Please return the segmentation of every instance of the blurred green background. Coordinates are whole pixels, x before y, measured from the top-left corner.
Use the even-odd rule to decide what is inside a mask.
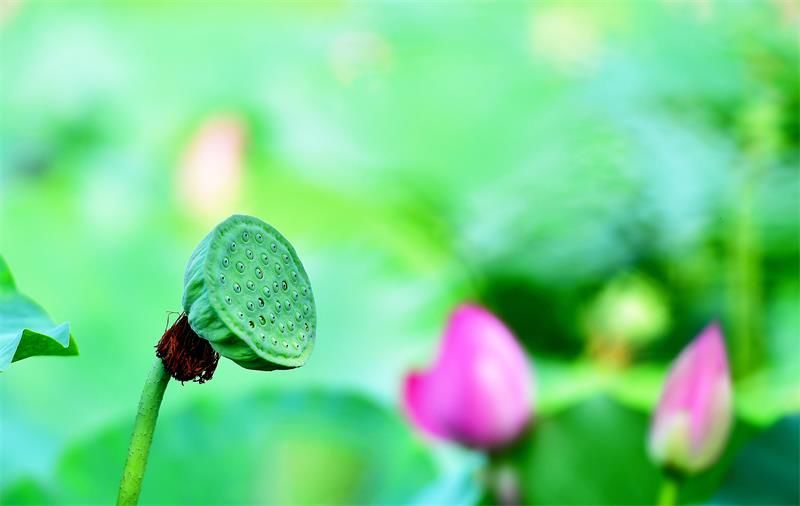
[[[0,377],[0,503],[108,504],[113,501],[139,394],[169,311],[180,311],[183,267],[195,245],[214,224],[234,212],[256,215],[275,226],[294,244],[312,280],[318,305],[318,342],[306,367],[279,373],[255,373],[223,360],[211,383],[169,386],[141,499],[146,504],[470,504],[487,500],[481,484],[482,456],[419,437],[398,409],[403,373],[431,360],[449,310],[461,300],[478,300],[504,319],[530,352],[537,372],[537,420],[518,455],[526,502],[548,504],[640,504],[654,501],[658,475],[644,454],[647,424],[669,361],[709,320],[721,321],[735,371],[736,428],[723,461],[688,485],[682,501],[720,504],[798,502],[800,381],[800,4],[794,1],[372,2],[48,1],[2,0],[0,8],[0,245],[21,290],[42,304],[57,322],[69,320],[81,357],[34,358],[16,363]],[[227,168],[213,176],[195,159],[204,153]]]

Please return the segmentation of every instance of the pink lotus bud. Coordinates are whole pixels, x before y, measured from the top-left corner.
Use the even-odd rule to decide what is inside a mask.
[[[669,373],[651,426],[649,438],[649,451],[652,459],[662,466],[693,473],[704,469],[716,460],[724,448],[732,423],[732,389],[725,346],[720,328],[715,323],[706,327],[697,338],[684,349],[673,364]]]
[[[243,123],[235,116],[219,115],[205,120],[191,139],[184,153],[179,170],[179,188],[181,200],[196,215],[213,217],[229,211],[238,194],[241,184],[246,132]]]
[[[490,448],[502,446],[519,435],[533,414],[533,376],[531,367],[524,352],[509,329],[489,311],[476,305],[465,304],[458,307],[451,315],[436,363],[427,372],[412,372],[406,378],[404,389],[404,407],[413,424],[433,436],[456,441],[470,447]]]

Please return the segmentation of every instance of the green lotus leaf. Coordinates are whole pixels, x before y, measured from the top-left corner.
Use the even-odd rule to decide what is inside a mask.
[[[432,457],[398,414],[363,396],[346,392],[306,389],[277,392],[262,389],[244,396],[195,399],[160,418],[141,498],[141,505],[255,504],[266,505],[393,505],[406,504],[436,478],[436,468]],[[114,494],[124,455],[130,429],[128,421],[120,421],[70,444],[56,468],[57,486],[51,504],[109,504]],[[220,437],[220,428],[236,437]]]
[[[71,338],[69,323],[55,324],[38,304],[18,292],[12,275],[5,260],[0,255],[0,372],[5,371],[11,363],[33,356],[58,355],[78,355],[77,343]]]

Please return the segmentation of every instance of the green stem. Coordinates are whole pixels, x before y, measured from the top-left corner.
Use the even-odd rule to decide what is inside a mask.
[[[134,426],[133,432],[123,473],[117,502],[118,506],[133,506],[137,504],[141,490],[142,481],[160,407],[170,376],[164,368],[160,358],[157,358],[145,383],[142,393]]]
[[[494,451],[490,451],[487,456],[488,460],[485,477],[487,487],[494,498],[493,504],[497,504],[500,506],[513,506],[522,504],[520,484],[519,476],[517,471],[508,459],[508,452],[501,450],[500,452]]]
[[[678,481],[673,477],[664,475],[659,493],[657,506],[674,506],[677,504],[678,488]]]
[[[738,377],[742,377],[750,373],[760,365],[762,355],[760,347],[762,308],[762,289],[761,256],[759,248],[759,241],[753,215],[754,200],[761,178],[762,166],[756,161],[752,161],[746,168],[738,193],[738,208],[734,220],[734,232],[732,236],[732,257],[731,288],[730,293],[732,305],[732,349],[734,374]]]

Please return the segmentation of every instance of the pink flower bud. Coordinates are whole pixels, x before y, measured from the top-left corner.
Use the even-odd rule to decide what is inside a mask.
[[[406,378],[404,389],[404,407],[412,422],[419,428],[433,436],[455,441],[470,447],[489,448],[502,446],[518,436],[532,416],[533,406],[533,376],[531,367],[525,354],[513,335],[504,324],[486,309],[472,304],[463,304],[453,312],[448,323],[438,358],[432,368],[424,372],[411,372]]]
[[[651,426],[649,438],[649,451],[652,459],[659,465],[693,473],[704,469],[716,460],[724,448],[732,423],[732,389],[725,346],[720,328],[715,323],[706,327],[697,338],[683,350],[671,367]]]
[[[208,118],[200,126],[191,139],[184,153],[179,170],[179,184],[180,198],[192,213],[202,216],[214,217],[228,212],[236,199],[241,185],[246,132],[243,123],[234,116],[221,115]]]

